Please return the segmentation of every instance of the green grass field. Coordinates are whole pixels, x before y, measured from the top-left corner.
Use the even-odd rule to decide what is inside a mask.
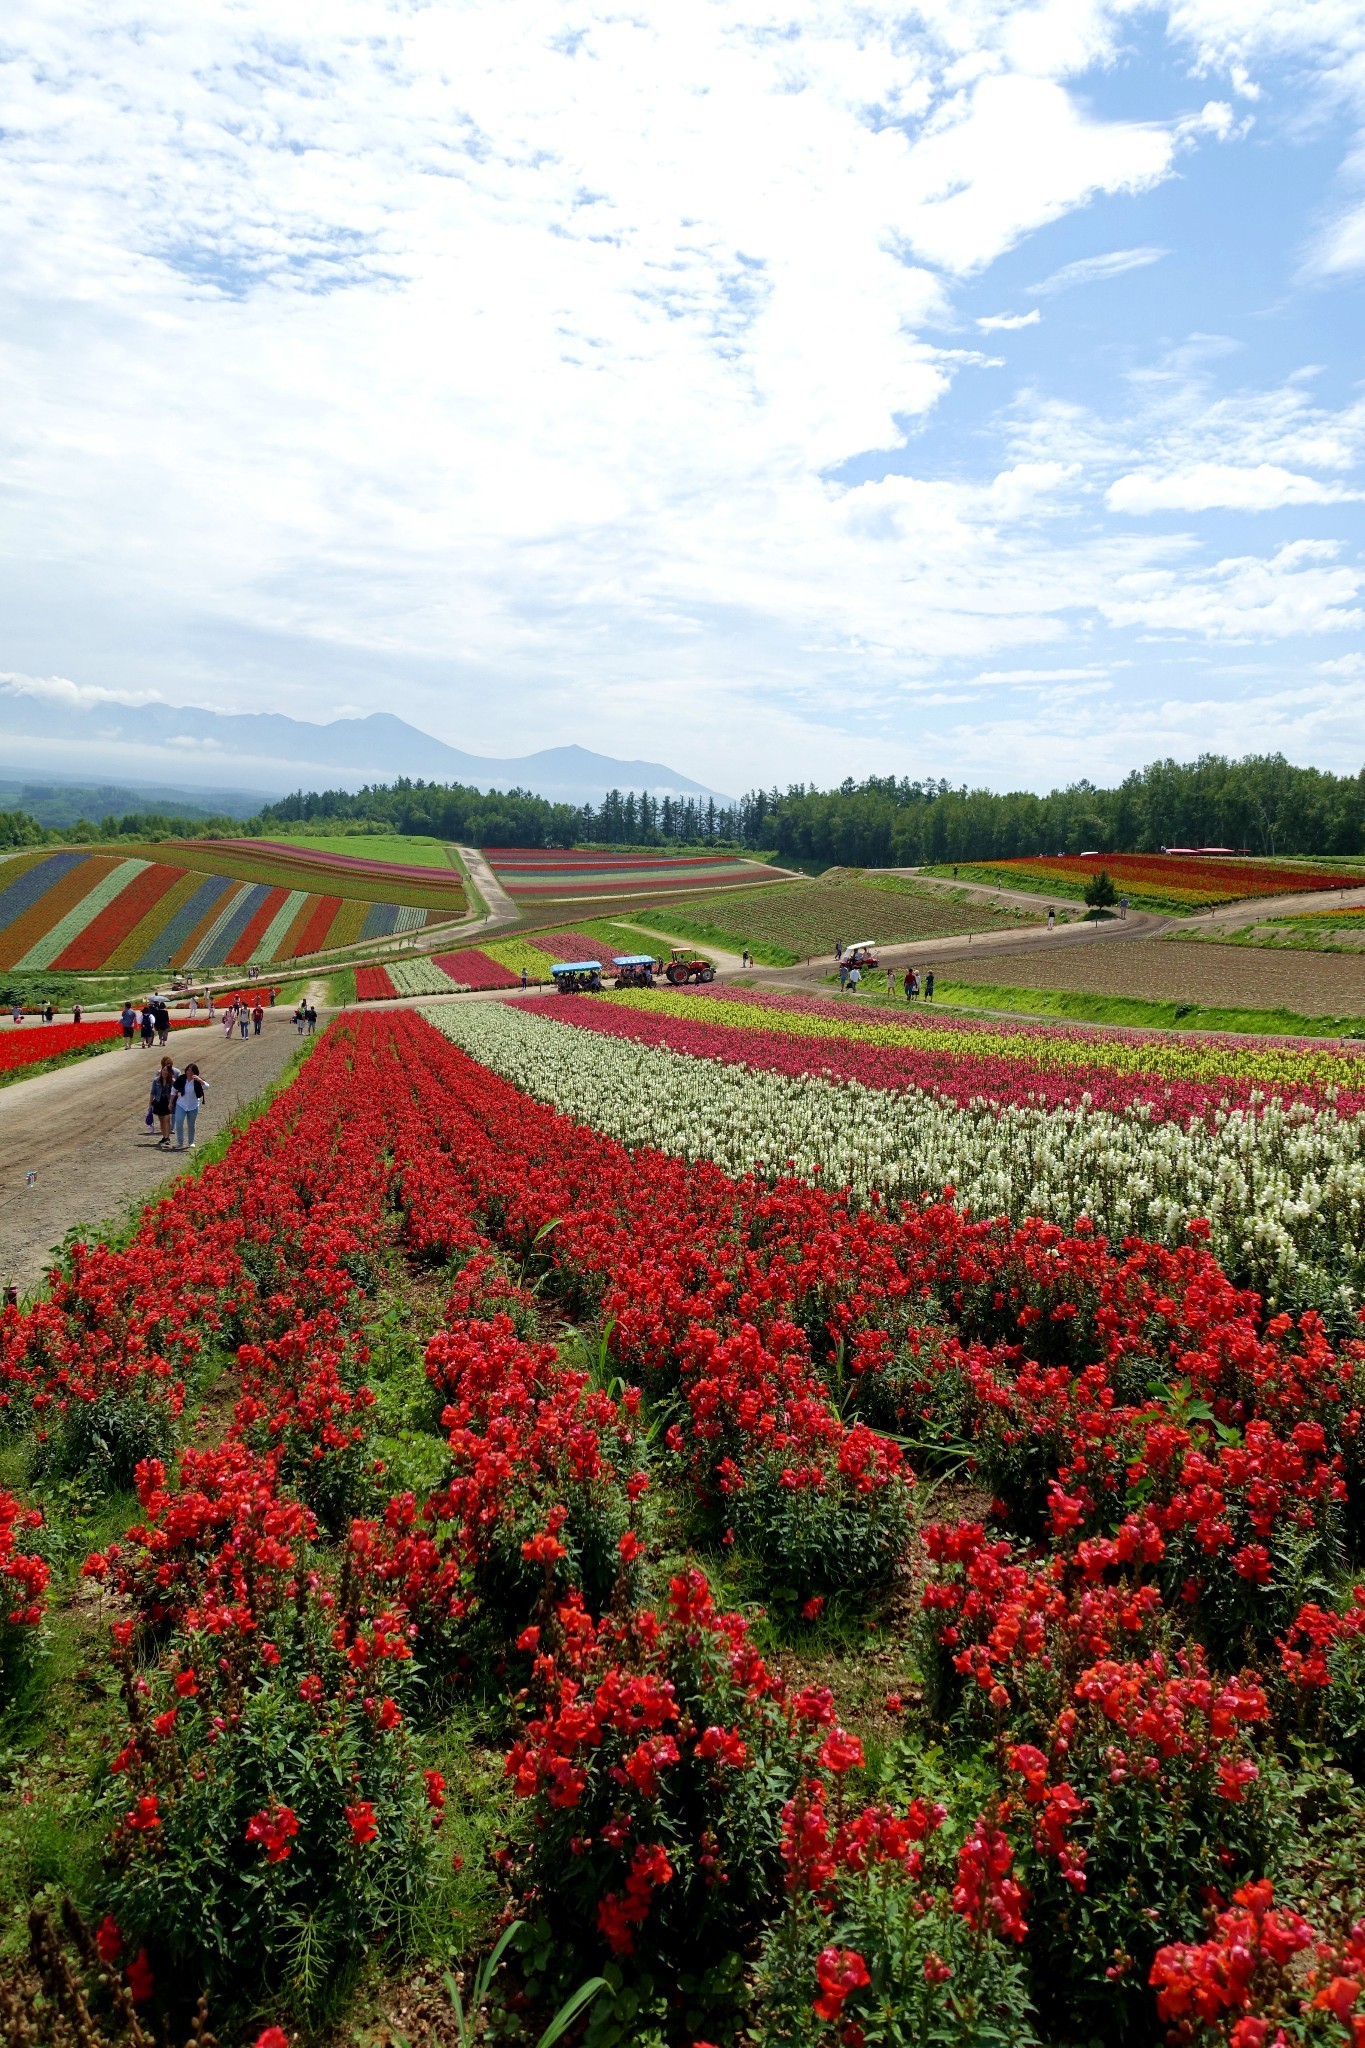
[[[403,865],[413,865],[459,871],[452,853],[448,858],[445,842],[429,837],[392,834],[314,834],[305,832],[287,833],[273,835],[282,843],[325,853]]]

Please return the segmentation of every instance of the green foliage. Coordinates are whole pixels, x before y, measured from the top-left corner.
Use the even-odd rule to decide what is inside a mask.
[[[1105,909],[1113,906],[1117,899],[1113,883],[1106,870],[1100,869],[1086,884],[1083,894],[1083,901],[1093,910]]]

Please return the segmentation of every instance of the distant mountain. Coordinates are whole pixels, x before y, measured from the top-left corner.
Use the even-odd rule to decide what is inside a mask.
[[[609,789],[733,800],[658,762],[618,760],[575,746],[553,748],[519,758],[497,759],[467,754],[384,712],[318,724],[270,713],[222,713],[195,707],[101,702],[86,707],[0,681],[0,781],[59,775],[63,780],[121,777],[129,782],[164,776],[183,787],[220,790],[228,782],[278,795],[300,788],[351,787],[405,776],[491,789],[524,788],[553,801],[599,803]]]
[[[150,784],[128,785],[42,781],[17,781],[0,776],[0,810],[22,810],[46,827],[67,828],[82,820],[97,822],[110,815],[153,812],[198,821],[221,815],[244,820],[258,811],[268,799],[264,792],[199,788],[194,790]]]

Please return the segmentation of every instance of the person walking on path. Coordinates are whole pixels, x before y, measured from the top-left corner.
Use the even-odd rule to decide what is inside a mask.
[[[843,952],[843,943],[841,939],[836,939],[834,947],[834,955],[836,962],[842,961]]]
[[[24,1014],[22,1002],[17,999],[12,1003],[12,1020],[15,1025],[19,1025],[23,1022]]]
[[[849,971],[848,981],[851,992],[855,997],[858,993],[861,980],[861,970],[856,963]]]
[[[310,1002],[307,1007],[306,1012],[308,1035],[315,1035],[317,1021],[317,1010]]]
[[[55,1013],[53,1004],[50,999],[45,999],[42,1009],[42,1019],[45,1024],[51,1024],[54,1020]]]
[[[297,1035],[301,1037],[304,1033],[306,1022],[306,1013],[304,999],[300,998],[293,1020],[295,1022]]]
[[[155,1035],[155,1020],[150,999],[144,1002],[141,1014],[141,1041],[144,1049],[151,1049]]]
[[[197,1062],[191,1062],[178,1077],[173,1100],[173,1112],[177,1150],[185,1149],[186,1141],[190,1149],[195,1149],[197,1113],[206,1096],[208,1084],[202,1080]]]
[[[914,966],[910,964],[906,970],[903,982],[903,989],[906,1002],[911,1003],[918,994],[919,988],[918,976]]]
[[[171,1024],[169,1009],[164,999],[158,999],[154,1012],[159,1044],[164,1048],[168,1041]]]
[[[187,1013],[191,1022],[197,1021],[199,1007],[197,994],[192,993],[189,1000]]]
[[[82,1019],[82,1005],[78,999],[73,1004],[72,1016],[74,1024],[79,1025]]]
[[[839,981],[840,991],[842,992],[847,988],[849,976],[849,970],[840,958],[839,973]]]
[[[224,1041],[231,1040],[235,1018],[235,1008],[234,1004],[227,1004],[224,1010]]]
[[[924,998],[927,1003],[933,1001],[935,980],[934,972],[931,968],[926,975],[924,985]]]
[[[249,1036],[251,1018],[246,1001],[240,1001],[238,1013],[241,1039],[245,1040]]]
[[[1047,915],[1047,929],[1049,933],[1053,932],[1055,928],[1056,917],[1054,908],[1050,906]]]
[[[253,1035],[258,1037],[261,1033],[264,1014],[264,1010],[258,994],[252,1013]]]
[[[160,1128],[159,1147],[165,1150],[169,1145],[174,1093],[178,1077],[172,1061],[168,1054],[162,1061],[153,1079],[149,1097],[149,1107]]]
[[[137,1016],[130,1001],[126,1000],[121,1013],[120,1021],[125,1049],[132,1049],[137,1023]]]
[[[894,969],[888,966],[886,973],[886,993],[888,997],[894,996],[895,984],[895,980]]]

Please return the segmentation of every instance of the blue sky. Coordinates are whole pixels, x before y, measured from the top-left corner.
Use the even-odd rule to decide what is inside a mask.
[[[446,0],[211,1],[9,0],[0,43],[0,672],[10,687],[98,705],[103,694],[313,717],[388,709],[468,750],[505,755],[568,742],[667,762],[720,788],[891,771],[1008,787],[1114,777],[1156,755],[1270,750],[1352,773],[1365,761],[1365,350],[1365,7],[1349,0],[869,4]]]

